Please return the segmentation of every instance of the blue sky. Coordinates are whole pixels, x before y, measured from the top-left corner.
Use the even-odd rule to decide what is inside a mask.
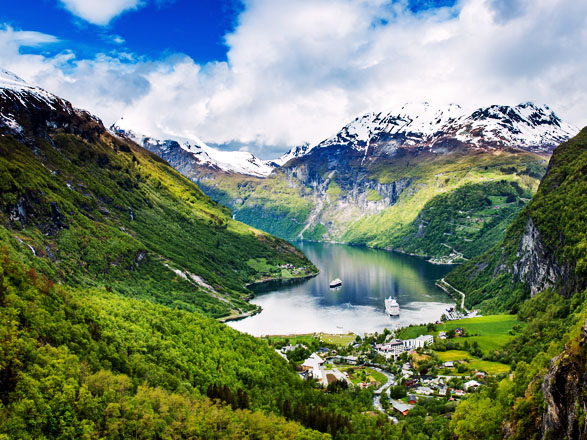
[[[307,142],[314,144],[331,135],[355,117],[365,112],[395,110],[407,102],[427,101],[438,106],[456,102],[468,110],[491,104],[515,105],[526,100],[548,105],[567,121],[582,127],[587,121],[587,28],[587,2],[572,0],[112,0],[21,0],[4,3],[0,12],[0,65],[29,81],[63,97],[101,117],[107,126],[124,117],[125,123],[137,131],[154,136],[197,138],[222,148],[244,148],[264,158],[273,158],[291,147]]]
[[[166,54],[178,52],[185,53],[199,63],[205,63],[211,61],[225,61],[227,48],[224,42],[224,36],[234,28],[239,13],[243,7],[239,1],[196,0],[150,1],[143,7],[115,16],[110,23],[104,26],[91,23],[71,13],[58,0],[20,0],[4,4],[1,11],[3,22],[15,28],[33,30],[53,35],[61,39],[60,43],[40,48],[24,48],[22,52],[55,54],[65,49],[71,49],[83,56],[92,56],[97,53],[115,50],[128,50],[146,57],[158,58]]]

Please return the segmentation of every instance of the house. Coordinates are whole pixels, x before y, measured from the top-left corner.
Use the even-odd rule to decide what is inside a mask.
[[[408,388],[412,388],[416,386],[418,382],[414,379],[410,379],[405,382],[405,386]]]
[[[454,362],[452,361],[447,361],[443,363],[443,367],[448,368],[453,368],[454,366]]]
[[[317,350],[318,353],[328,353],[329,351],[329,349],[325,347],[322,347]]]
[[[465,390],[469,390],[471,388],[475,389],[481,385],[480,383],[475,380],[472,380],[467,382],[463,385],[465,389]]]
[[[478,378],[476,379],[484,380],[486,377],[486,373],[482,372],[476,372],[475,375]]]
[[[294,350],[299,347],[306,347],[301,344],[297,344],[294,346],[293,346],[290,344],[288,344],[281,348],[281,352],[285,354],[286,353],[290,351]]]
[[[429,395],[433,394],[433,390],[432,389],[428,387],[423,387],[421,386],[416,389],[416,393],[418,394]]]
[[[454,394],[459,397],[461,397],[465,395],[465,392],[463,390],[457,389],[455,391],[454,389]]]
[[[405,416],[407,415],[410,410],[415,406],[410,404],[405,404],[401,402],[396,400],[390,399],[390,403],[391,403],[393,408],[400,413]]]
[[[440,333],[439,331],[438,338],[442,340],[448,339],[447,338],[446,332],[442,331]]]
[[[463,334],[463,329],[461,328],[456,328],[455,331],[455,335],[460,336]]]
[[[447,387],[443,386],[442,386],[438,388],[438,392],[439,396],[446,396],[447,394]]]
[[[318,380],[322,380],[322,368],[324,364],[324,360],[316,353],[314,353],[302,363],[301,367],[303,371],[309,371],[312,376],[311,377]]]
[[[408,397],[408,404],[416,404],[417,402],[417,396],[413,394],[409,394]]]

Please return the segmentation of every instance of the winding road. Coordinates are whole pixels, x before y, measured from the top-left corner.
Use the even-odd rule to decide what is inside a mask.
[[[382,406],[380,400],[381,393],[382,393],[394,383],[395,377],[394,375],[380,368],[376,367],[370,367],[383,374],[387,377],[387,382],[380,387],[374,391],[373,404],[374,408],[380,412],[385,413],[385,409]]]
[[[462,299],[461,304],[461,308],[467,312],[468,313],[469,312],[465,307],[465,293],[457,289],[451,285],[443,278],[440,281],[436,282],[436,285],[450,295],[450,293],[446,287],[446,286],[461,295]]]

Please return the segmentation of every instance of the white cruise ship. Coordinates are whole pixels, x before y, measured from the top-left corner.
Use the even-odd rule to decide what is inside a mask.
[[[390,296],[390,297],[386,298],[385,301],[385,309],[387,314],[391,316],[399,316],[400,312],[400,308],[398,303],[395,299]]]

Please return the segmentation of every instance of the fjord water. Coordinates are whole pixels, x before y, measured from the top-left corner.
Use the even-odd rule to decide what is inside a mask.
[[[341,333],[353,332],[359,334],[412,324],[432,322],[440,318],[446,308],[454,305],[454,301],[434,284],[437,279],[441,278],[451,270],[451,266],[432,264],[421,258],[380,250],[336,244],[302,242],[296,244],[320,270],[319,275],[311,279],[287,284],[274,283],[257,286],[256,296],[251,302],[264,308],[260,314],[238,321],[228,323],[234,328],[254,335],[294,334],[318,332]],[[390,295],[398,299],[401,309],[400,317],[391,318],[385,314],[384,299]],[[329,281],[339,277],[343,283],[340,288],[329,289]]]

